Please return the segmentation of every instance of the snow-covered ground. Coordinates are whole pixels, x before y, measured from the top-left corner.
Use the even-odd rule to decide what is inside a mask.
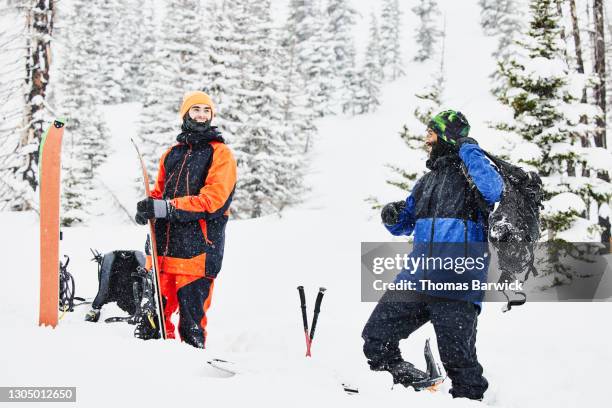
[[[450,398],[448,380],[439,393],[416,393],[401,387],[391,390],[390,374],[370,372],[362,353],[361,330],[375,304],[360,302],[360,242],[390,240],[365,198],[373,195],[382,201],[403,199],[403,194],[385,183],[390,174],[384,163],[403,164],[412,157],[397,135],[402,125],[411,119],[415,104],[414,94],[431,80],[424,67],[408,66],[409,76],[386,87],[379,113],[354,117],[338,117],[321,120],[308,176],[311,191],[302,204],[278,216],[229,222],[223,268],[216,283],[209,315],[207,350],[196,350],[177,341],[139,341],[132,336],[133,325],[83,322],[87,305],[65,315],[56,329],[38,327],[38,220],[34,214],[0,213],[0,247],[3,255],[0,360],[0,386],[77,386],[77,407],[190,405],[257,406],[370,406],[469,407],[484,404],[497,407],[599,407],[609,405],[607,387],[612,356],[609,303],[530,303],[502,315],[501,304],[486,304],[479,320],[478,355],[490,384],[483,403]],[[104,200],[97,204],[103,214],[88,227],[65,228],[61,253],[71,255],[70,271],[76,277],[77,295],[93,298],[97,290],[96,265],[90,261],[89,247],[105,252],[116,249],[142,249],[147,229],[132,224],[122,207],[132,212],[136,198],[132,188],[139,171],[129,138],[134,135],[138,105],[107,106],[104,111],[113,135],[111,159],[102,170]],[[448,106],[464,111],[472,124],[473,135],[489,148],[484,122],[497,113],[488,89],[490,40],[481,38],[476,6],[452,1],[446,12],[470,16],[470,20],[447,18],[447,81]],[[304,341],[296,286],[305,285],[310,311],[319,285],[327,288],[311,358],[304,358]],[[432,325],[427,325],[401,344],[405,358],[423,367],[422,347],[427,336],[436,344]],[[205,365],[211,357],[238,361],[246,372],[231,378]],[[342,381],[359,386],[359,395],[346,395],[338,385]],[[102,319],[121,313],[117,307],[104,306]]]

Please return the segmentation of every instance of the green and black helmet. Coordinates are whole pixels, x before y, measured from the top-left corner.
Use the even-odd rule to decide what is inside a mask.
[[[451,145],[456,145],[457,139],[469,136],[470,126],[466,118],[461,112],[452,110],[446,110],[436,115],[429,121],[428,126],[430,129],[434,130],[440,139]]]

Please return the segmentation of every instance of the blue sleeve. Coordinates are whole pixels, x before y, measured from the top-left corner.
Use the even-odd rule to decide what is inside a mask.
[[[468,173],[476,186],[488,204],[492,205],[500,200],[504,186],[503,179],[491,164],[477,144],[465,143],[461,147],[459,153],[460,157],[467,167]]]
[[[421,180],[415,184],[411,194],[408,197],[405,202],[406,204],[402,212],[399,214],[398,221],[396,224],[390,226],[385,224],[385,226],[390,233],[396,236],[403,235],[409,235],[413,232],[416,220],[415,219],[415,200],[413,194]]]

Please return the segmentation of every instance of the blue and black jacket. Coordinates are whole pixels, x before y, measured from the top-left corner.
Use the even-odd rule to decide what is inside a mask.
[[[484,257],[486,267],[467,273],[458,273],[445,267],[440,269],[434,261],[430,264],[433,268],[418,268],[412,271],[404,270],[399,273],[395,281],[410,281],[429,280],[441,282],[471,282],[472,278],[486,283],[488,262],[486,221],[478,205],[477,196],[479,192],[490,207],[500,200],[504,186],[502,178],[486,157],[478,144],[462,143],[458,153],[448,151],[440,157],[428,160],[427,166],[431,171],[427,173],[419,180],[406,200],[406,204],[395,225],[385,225],[393,235],[414,235],[414,249],[411,256],[452,258],[465,257]],[[479,304],[482,298],[482,292],[458,290],[433,291],[423,290],[431,295],[472,301]],[[477,191],[471,188],[462,168],[463,163]]]

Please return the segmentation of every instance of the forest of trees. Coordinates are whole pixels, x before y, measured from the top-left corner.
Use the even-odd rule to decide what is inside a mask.
[[[100,114],[100,105],[133,102],[142,103],[138,136],[149,170],[154,178],[161,152],[174,141],[179,125],[176,113],[184,92],[199,88],[210,93],[220,108],[217,122],[236,155],[241,175],[233,207],[234,216],[246,218],[277,212],[301,199],[304,189],[302,178],[315,132],[314,119],[335,114],[357,114],[375,111],[380,101],[380,84],[393,80],[404,74],[400,46],[400,8],[398,0],[383,0],[380,18],[373,17],[370,44],[360,57],[353,38],[357,14],[348,0],[290,0],[286,19],[282,23],[272,20],[270,0],[229,0],[205,2],[197,0],[138,1],[134,0],[93,2],[81,0],[4,0],[1,10],[11,24],[0,25],[0,50],[12,57],[3,70],[0,112],[6,119],[0,129],[0,210],[36,210],[38,146],[44,129],[55,115],[68,118],[63,165],[63,222],[67,225],[88,221],[90,204],[99,198],[95,180],[98,168],[107,158],[110,133]]]
[[[431,79],[418,94],[419,106],[410,108],[422,124],[444,103],[444,53],[446,17],[435,0],[417,0],[405,11],[399,0],[382,0],[370,15],[359,16],[348,0],[289,0],[283,21],[273,18],[271,0],[223,0],[204,2],[197,0],[111,0],[100,2],[77,0],[3,0],[0,10],[0,50],[2,54],[0,78],[0,210],[37,211],[38,149],[42,133],[53,116],[68,117],[64,159],[64,224],[88,222],[90,204],[99,199],[96,184],[97,170],[108,156],[109,129],[99,113],[100,106],[136,101],[142,105],[137,136],[153,177],[161,151],[175,140],[179,122],[176,113],[184,91],[201,89],[210,93],[219,106],[218,124],[237,156],[241,176],[235,197],[234,214],[241,219],[279,212],[302,199],[305,188],[303,178],[316,131],[316,118],[340,114],[353,115],[374,112],[381,102],[381,86],[406,74],[405,60],[430,66]],[[478,0],[483,34],[498,41],[492,56],[498,67],[491,74],[491,92],[512,114],[508,121],[488,124],[502,142],[499,154],[540,174],[545,182],[547,206],[542,219],[547,239],[564,239],[577,225],[606,241],[610,239],[610,163],[604,159],[612,104],[612,82],[608,73],[612,56],[612,28],[603,0]],[[408,190],[424,168],[398,168],[397,186]],[[367,20],[369,37],[360,48],[355,42],[354,30],[358,17]],[[406,126],[400,134],[411,149],[419,149],[419,135]],[[402,54],[402,37],[412,37],[416,46],[407,57]],[[412,12],[417,24],[406,29],[402,24],[404,12]]]

